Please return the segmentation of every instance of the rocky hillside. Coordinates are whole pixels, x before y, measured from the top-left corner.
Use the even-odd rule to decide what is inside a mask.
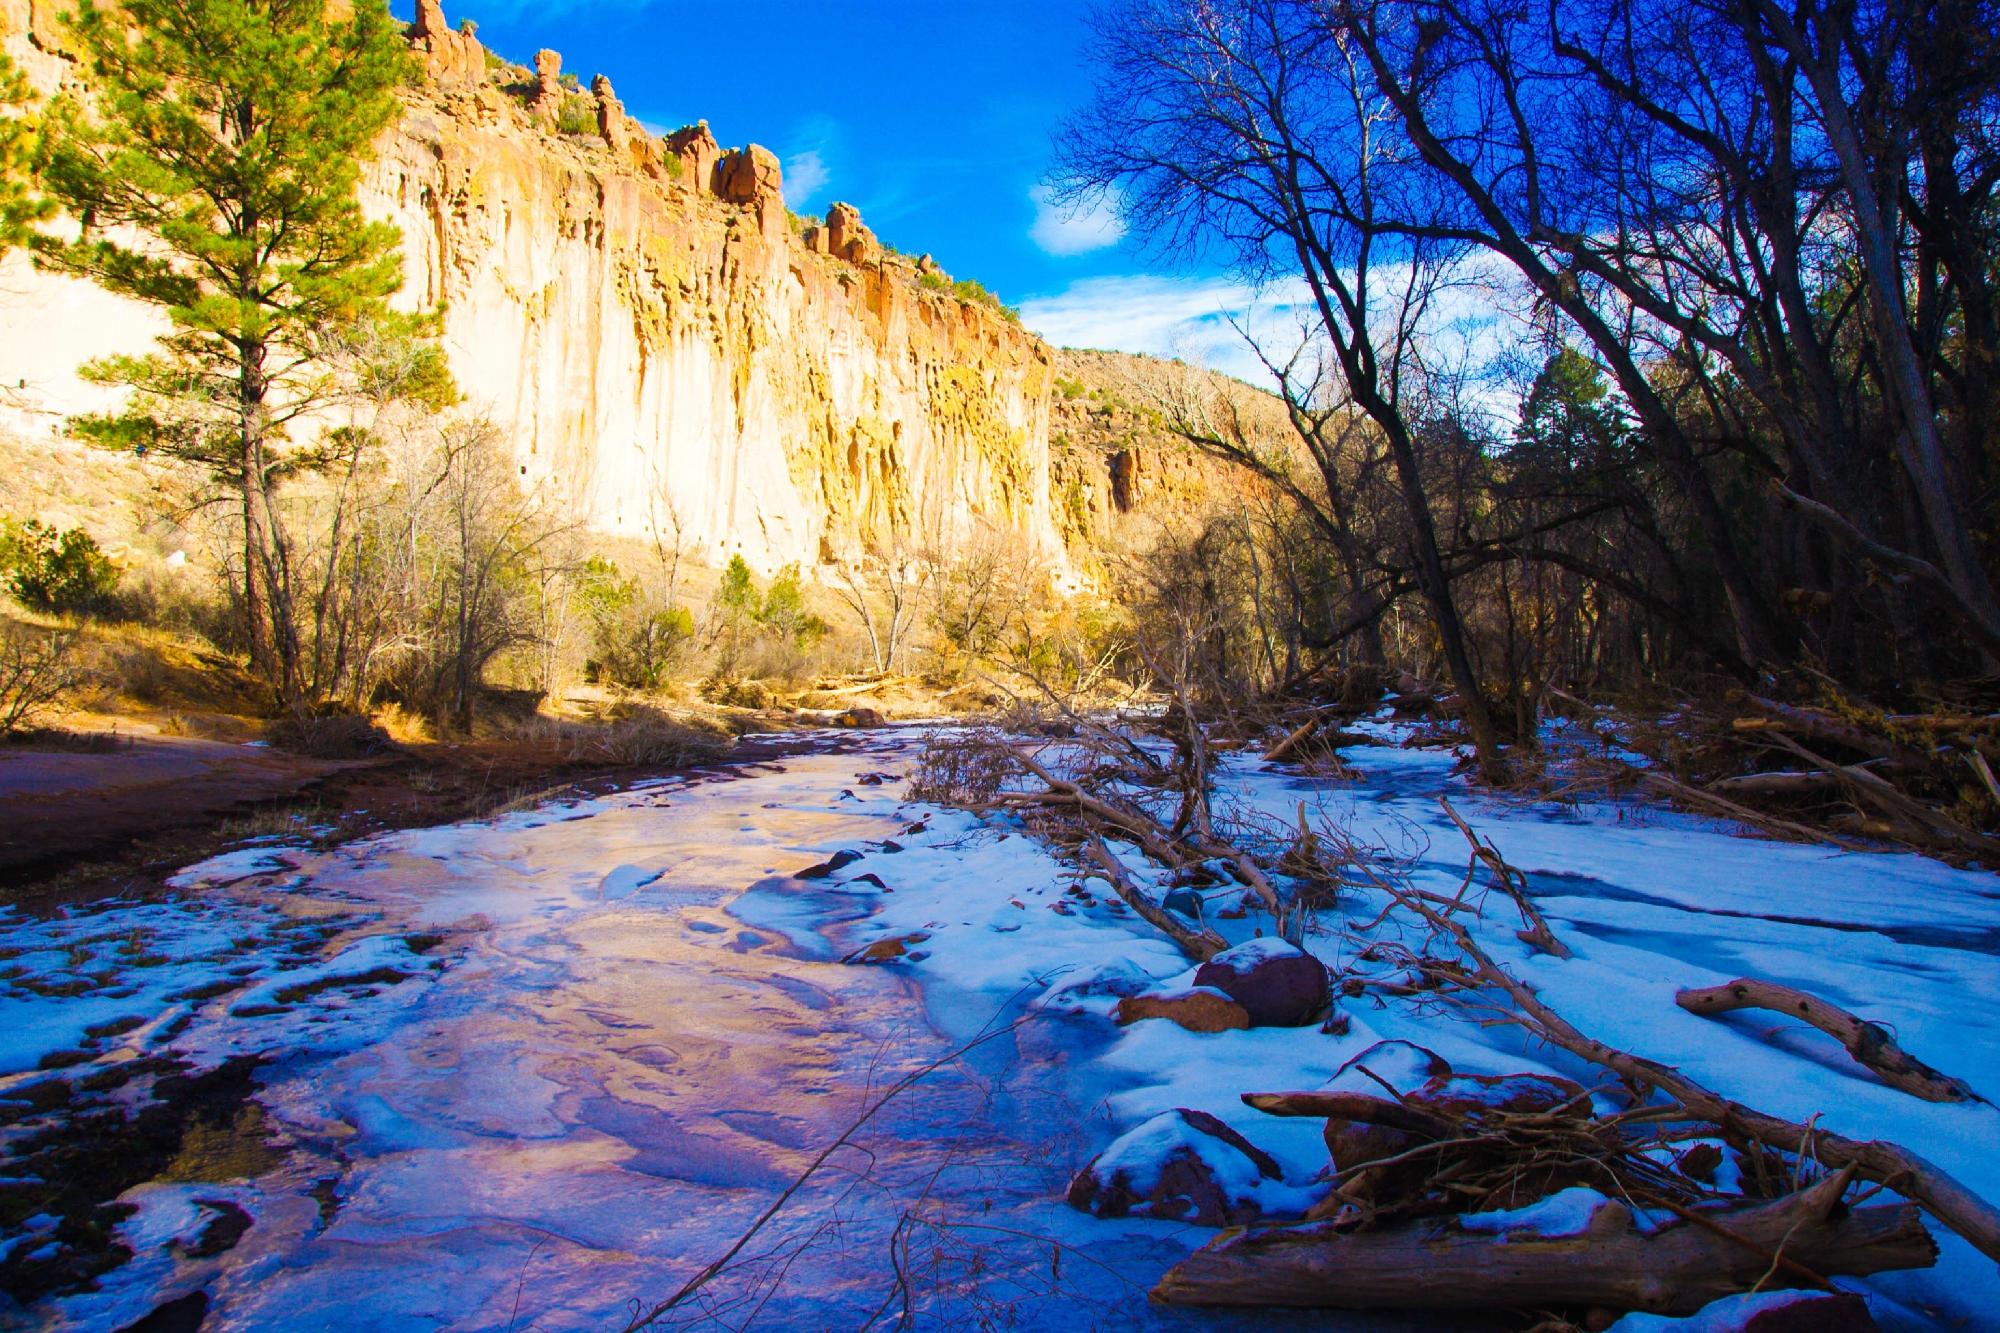
[[[1158,490],[1185,501],[1205,477],[1137,406],[1148,370],[1107,354],[1057,354],[988,300],[963,298],[927,258],[910,259],[881,247],[853,207],[836,203],[821,220],[787,213],[777,159],[758,145],[725,150],[702,124],[654,137],[626,114],[605,77],[584,93],[546,50],[530,70],[494,57],[471,34],[451,29],[436,0],[423,0],[408,36],[428,73],[364,177],[364,207],[402,229],[407,305],[444,308],[444,341],[471,408],[489,416],[515,448],[525,484],[554,488],[597,529],[634,536],[673,526],[711,561],[739,551],[757,568],[842,558],[879,546],[892,533],[944,544],[981,523],[1011,529],[1061,571]],[[0,277],[7,309],[0,340],[1,424],[44,438],[95,396],[73,373],[85,357],[143,346],[160,327],[155,317],[75,281],[37,273],[16,255]],[[0,0],[6,47],[45,91],[75,83],[46,0]]]
[[[1193,369],[1182,363],[1107,351],[1057,349],[1051,408],[1050,472],[1056,522],[1070,551],[1082,565],[1095,565],[1099,554],[1142,545],[1148,526],[1243,501],[1254,489],[1243,473],[1194,448],[1170,428],[1172,418],[1229,422],[1271,449],[1284,450],[1292,434],[1282,403],[1274,395],[1224,375]]]

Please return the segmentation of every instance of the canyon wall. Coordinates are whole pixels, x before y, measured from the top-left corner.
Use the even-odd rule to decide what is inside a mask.
[[[759,147],[724,153],[701,125],[658,140],[626,116],[607,80],[586,95],[559,82],[559,57],[547,52],[534,74],[487,58],[472,35],[449,30],[433,0],[425,0],[410,36],[429,72],[363,177],[364,209],[401,227],[407,278],[402,303],[444,309],[443,340],[469,409],[491,418],[516,455],[524,485],[548,489],[597,529],[680,540],[712,561],[739,552],[757,569],[850,557],[892,542],[948,544],[981,523],[1011,529],[1060,571],[1068,562],[1049,509],[1050,349],[991,305],[959,299],[928,265],[883,251],[851,208],[838,204],[821,226],[799,229],[782,204],[777,161]],[[86,356],[143,347],[161,327],[156,317],[71,280],[37,273],[18,255],[0,273],[0,381],[13,388],[2,407],[18,429],[49,432],[62,416],[102,402],[73,372]],[[4,0],[9,49],[45,91],[72,80],[42,0]]]

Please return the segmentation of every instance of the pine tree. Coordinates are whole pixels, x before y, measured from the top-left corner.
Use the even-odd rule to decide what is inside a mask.
[[[34,116],[6,112],[5,108],[25,106],[31,99],[31,91],[24,76],[4,53],[0,53],[0,253],[27,243],[33,234],[32,225],[52,213],[53,204],[37,195],[32,184],[33,157],[38,137],[38,126]]]
[[[402,280],[396,228],[364,220],[355,199],[359,171],[377,135],[395,120],[411,61],[383,0],[128,0],[108,11],[85,0],[70,25],[96,91],[94,114],[70,104],[55,119],[44,179],[51,194],[83,225],[79,239],[37,238],[40,262],[164,310],[174,326],[152,355],[105,358],[88,368],[95,379],[133,390],[126,411],[72,421],[75,433],[106,446],[159,453],[204,467],[240,501],[243,530],[243,613],[253,664],[296,707],[304,690],[287,539],[272,496],[284,479],[323,461],[318,450],[290,439],[290,429],[338,399],[346,382],[339,365],[356,332],[415,327],[386,306]],[[133,228],[147,239],[133,246],[106,234],[109,227]]]

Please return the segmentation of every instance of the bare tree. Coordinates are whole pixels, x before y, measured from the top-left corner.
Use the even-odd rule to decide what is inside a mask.
[[[1433,213],[1438,205],[1365,64],[1314,5],[1266,0],[1223,7],[1166,0],[1139,0],[1098,25],[1100,74],[1096,100],[1064,133],[1064,187],[1072,198],[1118,192],[1130,223],[1163,243],[1219,249],[1246,277],[1302,281],[1347,395],[1380,432],[1399,480],[1417,577],[1483,770],[1497,776],[1502,766],[1498,742],[1455,604],[1425,481],[1419,429],[1430,390],[1423,339],[1435,307],[1457,281],[1468,247],[1442,227],[1411,227],[1410,213]]]

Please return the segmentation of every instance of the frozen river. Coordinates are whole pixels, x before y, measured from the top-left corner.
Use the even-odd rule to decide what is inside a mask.
[[[1123,957],[1161,977],[1181,970],[1179,956],[1101,894],[1078,893],[1043,849],[1019,833],[900,801],[914,733],[802,741],[781,758],[463,825],[395,833],[325,851],[262,845],[189,870],[181,897],[0,921],[0,1086],[19,1167],[4,1182],[4,1269],[12,1290],[52,1292],[3,1317],[24,1326],[121,1327],[164,1304],[207,1329],[622,1328],[719,1260],[715,1277],[659,1315],[659,1327],[1415,1327],[1355,1318],[1221,1320],[1148,1307],[1145,1288],[1207,1234],[1156,1222],[1094,1222],[1060,1203],[1069,1176],[1114,1134],[1166,1106],[1204,1107],[1251,1135],[1303,1186],[1323,1158],[1314,1124],[1257,1118],[1234,1094],[1275,1083],[1310,1087],[1377,1036],[1422,1037],[1465,1069],[1518,1070],[1538,1058],[1480,1030],[1427,1031],[1418,1018],[1361,1009],[1345,1038],[1285,1029],[1200,1037],[1158,1022],[1120,1032],[1097,1017],[1033,1013],[1030,1001],[1063,972]],[[1998,1125],[1991,1106],[1920,1107],[1855,1072],[1813,1034],[1701,1021],[1672,1008],[1671,987],[1757,972],[1894,1020],[1906,1045],[1990,1092],[1995,1061],[1994,880],[1907,857],[1857,857],[1745,839],[1687,817],[1471,804],[1473,818],[1524,869],[1578,958],[1568,965],[1509,956],[1579,1022],[1785,1114],[1833,1110],[1965,1171]],[[1449,756],[1370,748],[1353,753],[1364,781],[1328,791],[1248,763],[1224,771],[1229,798],[1288,815],[1303,793],[1361,833],[1409,846],[1414,874],[1456,882],[1459,848],[1433,832]],[[107,1144],[147,1142],[134,1109],[208,1075],[194,1127],[113,1204],[79,1201],[57,1174],[79,1167],[36,1135],[104,1116]],[[1892,1321],[1911,1326],[1993,1294],[1991,1266],[1948,1244],[1946,1270],[1870,1283]],[[89,1261],[92,1226],[132,1252],[83,1291],[61,1296],[61,1275]],[[887,966],[843,966],[841,956],[880,937],[912,932],[914,955]],[[862,854],[826,878],[794,877],[843,850]],[[1974,1015],[1951,1033],[1936,1024],[1965,1004]],[[128,1147],[91,1160],[111,1176]]]

